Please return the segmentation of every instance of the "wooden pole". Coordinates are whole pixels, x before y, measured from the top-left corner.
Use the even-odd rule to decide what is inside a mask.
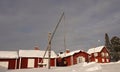
[[[51,42],[53,38],[58,27],[64,15],[64,12],[63,12],[55,28],[52,34],[49,34],[52,36],[49,37],[49,41],[47,47],[43,56],[43,60],[44,59],[47,52],[48,51],[49,51],[48,55],[49,53],[48,57],[51,53]],[[50,70],[50,66],[49,68],[50,64],[50,58],[49,60],[50,57],[47,58],[49,59],[48,64],[49,64],[48,67]],[[43,61],[39,62],[42,63],[42,62]]]
[[[63,15],[63,20],[64,18],[63,22],[63,26],[64,32],[64,43],[65,55],[66,57],[66,35],[65,24],[65,15]]]
[[[50,65],[51,53],[51,43],[50,39],[51,37],[51,33],[49,33],[48,36],[48,45],[49,43],[48,48],[49,46],[48,51],[48,69],[50,69]]]

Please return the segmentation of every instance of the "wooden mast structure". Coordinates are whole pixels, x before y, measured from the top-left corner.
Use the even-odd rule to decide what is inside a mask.
[[[63,17],[64,20],[63,21],[64,26],[63,24],[64,34],[64,43],[65,55],[66,57],[66,52],[67,48],[66,43],[66,34],[65,23],[65,14]]]
[[[47,47],[43,56],[43,60],[44,59],[47,52],[47,50],[49,55],[48,56],[48,69],[50,69],[50,63],[51,51],[51,42],[53,38],[58,27],[60,23],[61,22],[64,15],[64,12],[63,12],[55,28],[51,34],[49,34],[48,38],[49,36],[49,38]],[[41,61],[40,63],[41,65],[43,61]]]
[[[48,69],[50,69],[50,65],[51,53],[51,43],[50,39],[51,37],[51,33],[49,33],[48,36]]]
[[[48,57],[49,56],[48,60],[49,58],[48,63],[49,61],[48,65],[48,69],[50,69],[50,63],[51,51],[51,42],[53,38],[58,27],[64,15],[64,12],[63,12],[55,28],[52,34],[50,32],[49,35],[50,39],[49,37],[48,47],[48,51],[49,52],[48,55],[49,53]]]

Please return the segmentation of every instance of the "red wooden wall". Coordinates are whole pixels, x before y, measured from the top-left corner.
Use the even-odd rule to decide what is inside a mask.
[[[88,56],[90,55],[84,52],[80,51],[79,53],[75,53],[73,56],[73,64],[77,64],[77,57],[82,56],[85,58],[85,62],[88,62]]]
[[[4,61],[8,62],[8,69],[15,69],[16,61],[16,59],[0,59],[0,61],[2,61],[6,62]]]
[[[101,52],[96,52],[98,53],[98,56],[96,57],[94,57],[94,53],[91,54],[90,61],[95,61],[95,58],[98,59],[98,63],[107,63],[106,59],[108,59],[110,63],[110,55],[107,49],[104,47]],[[107,53],[108,53],[109,56],[108,57],[104,56],[103,58],[101,54],[102,52]],[[103,59],[106,61],[102,62],[102,60]]]

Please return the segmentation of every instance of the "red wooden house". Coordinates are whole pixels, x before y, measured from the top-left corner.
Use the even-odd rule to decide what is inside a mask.
[[[37,50],[19,50],[19,62],[18,67],[19,69],[24,68],[38,68],[40,63],[42,62],[42,64],[46,64],[46,68],[48,65],[48,53],[47,51],[46,55],[44,59],[43,58],[45,51]],[[51,55],[50,64],[51,62],[50,66],[56,66],[56,58],[57,56],[54,51],[51,51]]]
[[[80,63],[84,62],[88,62],[88,56],[90,55],[85,52],[80,50],[73,51],[71,52],[67,50],[66,53],[60,54],[59,53],[59,57],[57,59],[57,66],[68,66]]]
[[[90,54],[89,61],[92,61],[90,62],[94,61],[100,63],[106,63],[110,62],[110,56],[109,52],[105,46],[101,46],[94,48],[90,48],[87,53],[89,53]]]
[[[0,66],[1,66],[7,69],[16,69],[17,67],[17,62],[18,56],[17,51],[0,51]]]

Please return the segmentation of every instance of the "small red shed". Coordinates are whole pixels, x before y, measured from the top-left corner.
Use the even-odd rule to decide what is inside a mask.
[[[59,56],[57,60],[57,65],[60,66],[68,66],[80,63],[84,62],[88,62],[88,56],[90,55],[85,52],[81,50],[77,50],[75,51],[71,51],[73,52],[68,51],[62,54],[59,54]],[[60,59],[61,59],[61,60],[60,61]]]
[[[17,51],[0,51],[0,66],[1,66],[8,69],[16,69],[17,67],[17,62],[18,56]]]
[[[94,61],[100,63],[106,63],[110,62],[110,55],[108,49],[104,46],[100,46],[95,48],[90,48],[87,53],[90,54],[89,60],[90,62]]]
[[[48,53],[47,51],[46,55],[44,59],[43,58],[45,51],[37,50],[19,50],[19,66],[18,67],[19,69],[24,68],[38,68],[41,61],[42,61],[43,64],[46,64],[46,68],[48,65]],[[54,51],[51,51],[51,59],[50,60],[51,66],[56,66],[56,58],[57,56]]]

